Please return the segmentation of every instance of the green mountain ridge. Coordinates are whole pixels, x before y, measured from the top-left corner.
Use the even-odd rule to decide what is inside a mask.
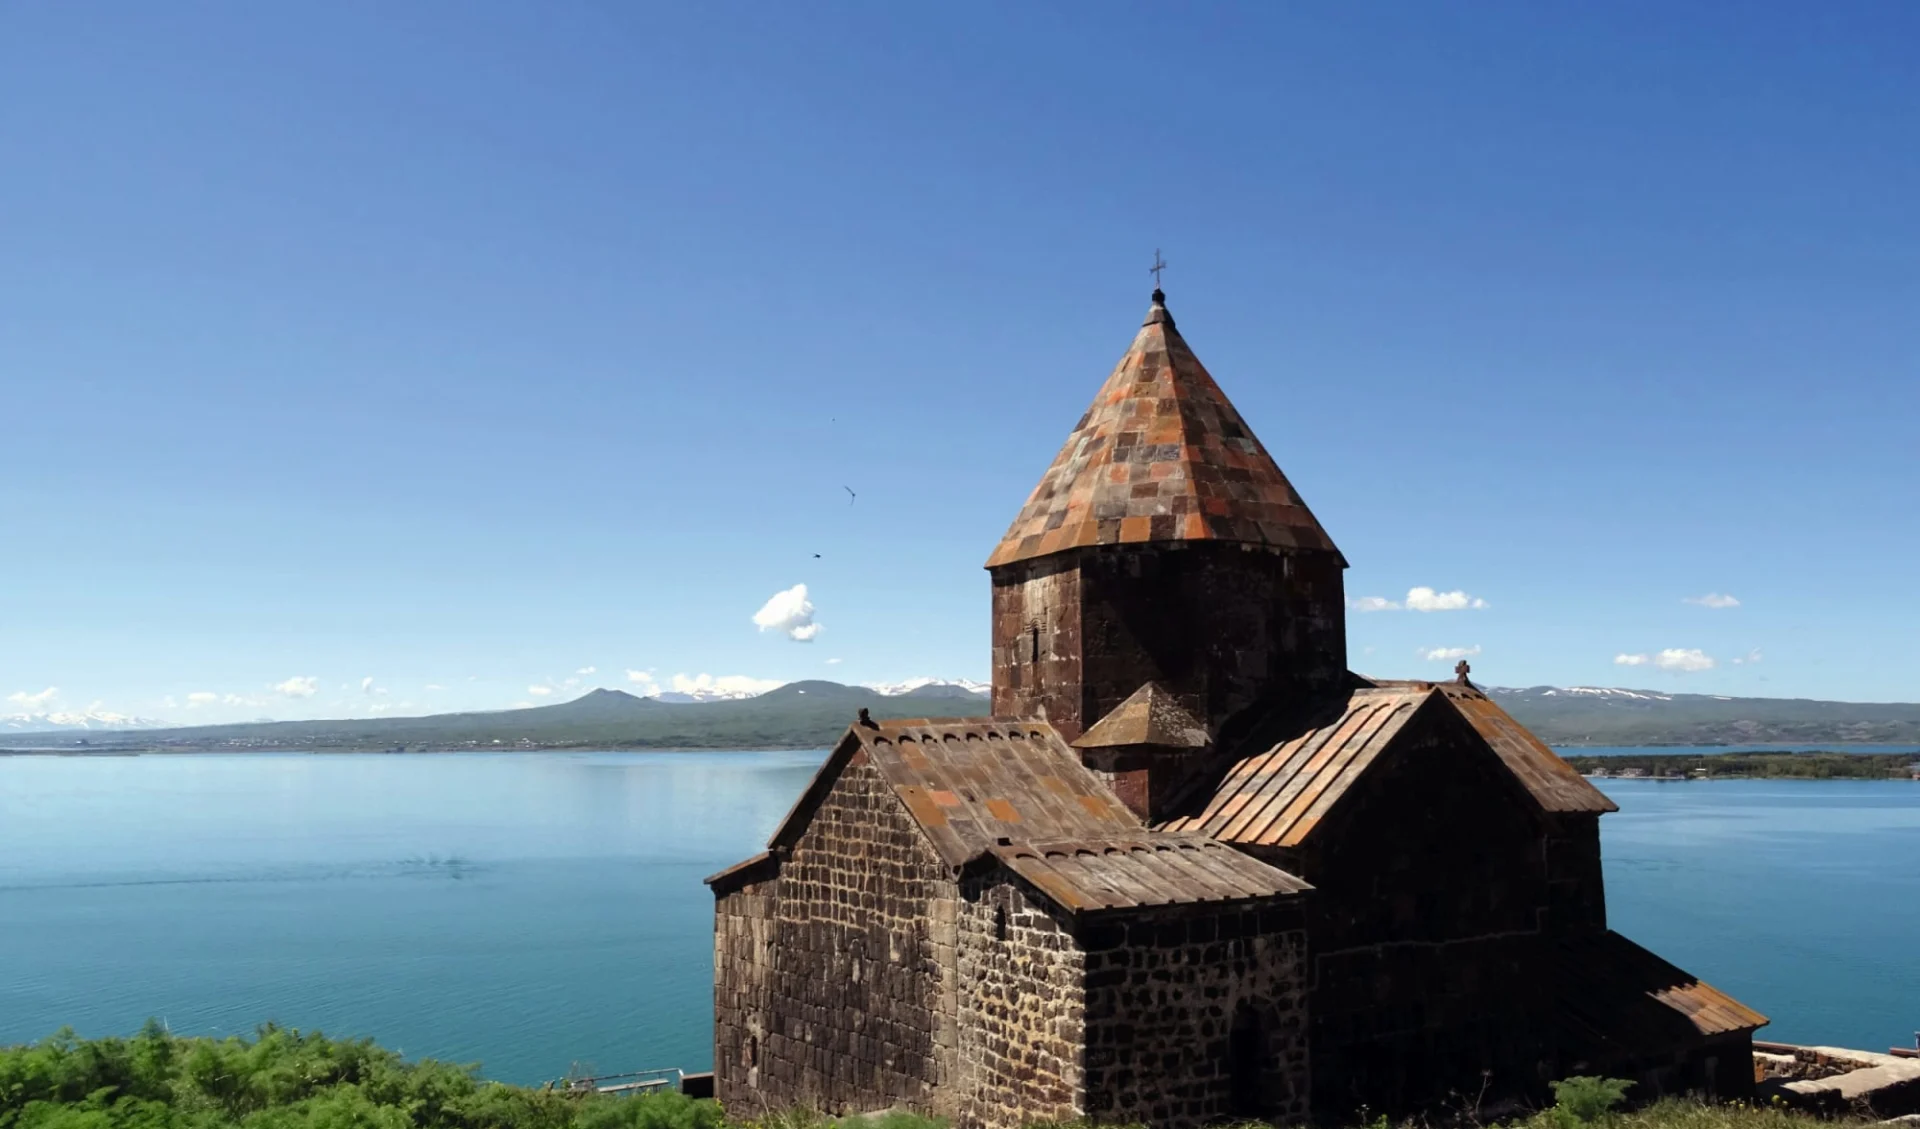
[[[898,696],[827,681],[801,681],[750,698],[694,703],[663,702],[604,688],[566,702],[518,709],[388,718],[261,722],[105,733],[37,733],[0,736],[0,748],[103,751],[292,749],[313,750],[568,748],[662,749],[818,748],[828,746],[864,707],[876,718],[981,716],[989,712],[986,697],[951,686],[926,687]],[[1920,744],[1920,704],[1835,702],[1804,699],[1738,698],[1617,689],[1533,687],[1488,689],[1491,696],[1548,743],[1563,746],[1625,745]]]

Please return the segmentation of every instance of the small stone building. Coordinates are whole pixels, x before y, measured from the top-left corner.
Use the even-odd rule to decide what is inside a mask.
[[[1145,324],[992,555],[992,718],[854,723],[761,853],[707,880],[715,893],[716,1094],[739,1114],[805,1106],[836,1114],[902,1107],[989,1129],[1080,1116],[1176,1129],[1227,1119],[1338,1122],[1360,1109],[1400,1114],[1456,1099],[1542,1095],[1549,1080],[1580,1072],[1635,1077],[1645,1093],[1691,1090],[1732,1097],[1752,1092],[1751,1034],[1765,1018],[1607,929],[1597,820],[1615,805],[1459,673],[1454,683],[1368,679],[1346,669],[1344,557],[1180,336],[1158,290]]]

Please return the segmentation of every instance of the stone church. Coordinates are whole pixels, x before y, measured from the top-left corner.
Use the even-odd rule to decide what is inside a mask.
[[[1359,1110],[1398,1114],[1462,1100],[1541,1096],[1550,1080],[1582,1072],[1637,1078],[1641,1094],[1689,1090],[1733,1098],[1753,1091],[1752,1034],[1765,1018],[1607,928],[1598,820],[1615,805],[1468,681],[1381,680],[1348,671],[1342,553],[1177,331],[1158,289],[1142,328],[991,555],[992,717],[854,723],[760,853],[714,876],[716,1096],[739,1115],[802,1106],[837,1114],[901,1107],[986,1129],[1078,1116],[1174,1129],[1225,1119],[1338,1122]]]

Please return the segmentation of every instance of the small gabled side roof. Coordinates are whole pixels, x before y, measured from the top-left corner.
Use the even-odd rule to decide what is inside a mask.
[[[991,855],[1066,911],[1077,914],[1172,905],[1226,904],[1283,898],[1312,889],[1302,880],[1206,836],[1147,833],[1098,839],[995,845]]]
[[[1179,701],[1173,693],[1149,680],[1072,743],[1074,747],[1086,749],[1146,745],[1167,748],[1204,748],[1211,742],[1207,730]]]
[[[944,862],[957,867],[983,855],[1002,840],[1029,841],[1144,833],[1143,825],[1080,760],[1052,726],[1044,721],[1004,721],[989,719],[912,719],[879,721],[851,727],[768,843],[773,851],[793,844],[845,765],[860,754],[883,775]]]
[[[1658,1054],[1671,1048],[1674,1042],[1750,1031],[1767,1024],[1768,1018],[1613,931],[1561,937],[1555,945],[1557,1019],[1582,1048],[1634,1055]]]

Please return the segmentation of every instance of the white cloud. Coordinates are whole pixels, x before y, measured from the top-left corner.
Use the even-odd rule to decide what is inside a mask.
[[[436,684],[426,684],[423,689],[430,691],[440,691],[445,689],[444,685]]]
[[[388,693],[387,689],[375,686],[373,677],[369,676],[362,679],[360,686],[362,693],[376,696],[385,695]]]
[[[575,672],[576,675],[590,675],[596,673],[597,669],[594,665],[589,665],[578,669]]]
[[[1423,586],[1411,588],[1403,602],[1377,596],[1366,596],[1349,600],[1349,606],[1360,613],[1402,610],[1429,612],[1470,609],[1484,609],[1490,606],[1484,599],[1472,596],[1461,590],[1439,592],[1432,588]]]
[[[9,702],[28,707],[45,707],[58,697],[59,689],[51,686],[37,693],[17,692],[9,695],[7,699]]]
[[[519,709],[533,708],[534,703],[530,701],[516,701],[508,708]]]
[[[370,712],[375,713],[382,713],[393,709],[394,707],[392,703],[381,702],[372,704],[368,707]]]
[[[1731,608],[1740,606],[1740,601],[1731,595],[1710,592],[1702,596],[1685,598],[1683,602],[1694,605],[1715,609]]]
[[[676,692],[688,694],[717,692],[761,694],[785,684],[780,680],[760,679],[747,676],[723,676],[717,677],[703,673],[696,676],[675,673],[670,680],[671,689]]]
[[[200,706],[212,704],[220,700],[220,695],[214,692],[192,692],[186,695],[189,709]]]
[[[1484,599],[1473,597],[1460,590],[1442,593],[1427,587],[1417,587],[1410,589],[1404,604],[1410,610],[1425,612],[1471,609],[1483,609],[1489,606]]]
[[[1745,656],[1732,658],[1731,663],[1735,665],[1749,665],[1761,662],[1763,658],[1762,651],[1757,648],[1748,652]]]
[[[625,673],[628,680],[637,687],[641,696],[652,696],[660,693],[660,688],[655,681],[651,670],[646,671],[631,669],[627,669]]]
[[[1471,647],[1445,647],[1423,648],[1418,650],[1419,657],[1431,661],[1450,661],[1481,654],[1481,647],[1477,645]]]
[[[844,661],[838,657],[825,660],[825,665],[838,665]]]
[[[1708,670],[1716,666],[1716,660],[1699,649],[1668,648],[1652,654],[1640,653],[1622,653],[1615,656],[1614,663],[1618,665],[1631,666],[1652,665],[1666,671],[1684,673]]]
[[[312,676],[295,676],[272,686],[271,689],[288,698],[311,698],[318,692],[317,678]]]
[[[1715,660],[1699,649],[1668,648],[1653,656],[1653,663],[1661,669],[1680,672],[1697,672],[1713,668],[1716,664]]]
[[[806,584],[798,584],[791,588],[774,594],[751,619],[762,630],[779,630],[796,642],[810,642],[819,632],[822,626],[814,622],[814,606],[808,597]]]
[[[554,690],[550,687],[541,685],[531,685],[526,689],[529,694],[539,697],[544,697],[552,694]]]

